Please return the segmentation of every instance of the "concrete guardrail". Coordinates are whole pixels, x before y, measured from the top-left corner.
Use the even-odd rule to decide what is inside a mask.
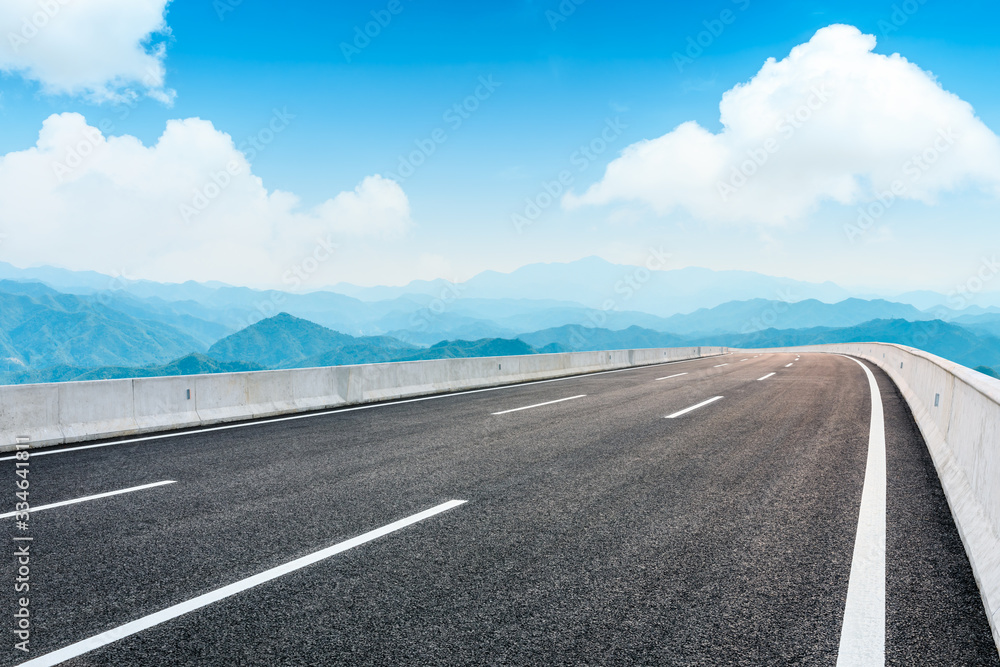
[[[1000,381],[918,349],[893,344],[853,343],[756,350],[771,352],[819,352],[847,354],[871,361],[885,371],[901,391],[926,442],[971,564],[986,610],[995,643],[1000,651]]]
[[[0,386],[0,451],[12,451],[20,441],[32,448],[192,427],[516,383],[724,354],[725,347],[690,347],[451,359],[253,372],[41,384]]]
[[[0,386],[0,451],[12,451],[18,441],[36,447],[139,434],[495,386],[720,355],[728,350],[719,346],[454,359],[240,373],[26,385]],[[892,344],[859,343],[770,349],[766,352],[805,351],[848,354],[874,362],[894,380],[908,403],[931,454],[983,598],[995,641],[1000,649],[1000,382],[920,350]]]

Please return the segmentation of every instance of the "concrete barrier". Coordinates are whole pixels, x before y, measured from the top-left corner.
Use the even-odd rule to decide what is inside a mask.
[[[98,381],[63,383],[58,384],[58,406],[59,422],[64,442],[86,439],[96,430],[108,430],[114,432],[137,432],[138,428],[134,416],[134,405],[133,382],[129,380],[106,380]]]
[[[197,411],[195,389],[187,377],[168,377],[166,378],[151,378],[131,380],[132,388],[133,414],[138,431],[145,432],[173,428],[184,428],[200,424],[200,418]],[[191,389],[190,399],[187,393]]]
[[[29,448],[198,426],[284,414],[487,387],[725,354],[726,348],[694,347],[455,359],[225,374],[33,385],[0,386],[0,451],[12,451],[18,439],[27,438]],[[891,344],[859,343],[769,349],[773,352],[808,351],[847,354],[870,360],[888,373],[904,395],[929,448],[982,595],[995,641],[1000,649],[1000,381],[917,349]]]
[[[59,385],[55,384],[24,385],[15,392],[6,392],[0,389],[0,423],[3,434],[0,443],[5,451],[9,451],[11,443],[22,437],[45,443],[63,442],[63,430],[59,412]]]
[[[926,442],[971,564],[988,616],[995,643],[1000,651],[1000,381],[918,349],[893,344],[854,343],[754,350],[769,352],[817,352],[847,354],[871,361],[884,370],[897,385],[905,399]]]
[[[487,387],[724,354],[725,348],[698,347],[452,359],[239,373],[28,385],[0,386],[0,452],[13,450],[18,440],[26,438],[28,447],[39,447],[212,424]]]

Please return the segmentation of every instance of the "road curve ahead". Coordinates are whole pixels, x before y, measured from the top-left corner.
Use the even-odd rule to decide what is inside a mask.
[[[725,356],[243,425],[96,447],[38,451],[30,457],[30,531],[4,515],[10,540],[30,533],[30,639],[28,654],[14,648],[17,564],[12,546],[2,564],[7,624],[1,664],[142,665],[479,665],[772,665],[839,664],[1000,665],[972,573],[925,446],[898,390],[878,368],[841,355],[736,353]],[[0,514],[14,510],[16,462],[3,457],[0,473],[8,488]],[[882,408],[884,446],[875,439],[873,389]]]

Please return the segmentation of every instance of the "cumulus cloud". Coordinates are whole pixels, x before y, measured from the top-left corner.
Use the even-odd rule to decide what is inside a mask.
[[[170,36],[164,13],[170,0],[4,0],[0,5],[0,71],[18,74],[26,79],[38,82],[46,93],[81,95],[98,102],[128,100],[143,93],[168,104],[173,98],[174,92],[165,88],[165,39]]]
[[[684,123],[663,136],[633,144],[608,166],[603,178],[581,195],[570,193],[562,200],[565,208],[628,201],[644,203],[661,215],[682,208],[700,220],[777,225],[802,218],[824,201],[852,204],[888,197],[933,203],[941,193],[968,186],[981,187],[1000,196],[1000,139],[977,118],[971,105],[941,87],[933,76],[898,54],[886,56],[873,53],[875,38],[847,25],[835,25],[819,30],[808,43],[796,46],[784,60],[769,59],[751,80],[724,93],[720,105],[721,132],[711,132],[693,121]]]
[[[106,136],[74,112],[50,116],[43,124],[36,146],[0,157],[0,231],[7,235],[0,249],[0,258],[19,266],[47,264],[164,280],[219,280],[245,285],[300,286],[308,276],[317,287],[337,264],[334,244],[402,236],[411,224],[409,202],[401,187],[394,181],[376,175],[314,207],[304,207],[293,193],[267,189],[229,136],[202,119],[171,120],[155,145],[147,146],[133,136]]]
[[[320,219],[324,220],[330,229],[337,233],[349,236],[362,236],[375,234],[390,237],[398,237],[405,233],[410,224],[409,202],[403,190],[395,181],[377,175],[365,178],[353,191],[342,192],[332,199],[317,207],[315,213]]]

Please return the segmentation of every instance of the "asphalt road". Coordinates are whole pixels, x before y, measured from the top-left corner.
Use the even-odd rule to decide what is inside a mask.
[[[81,450],[70,448],[29,459],[32,507],[166,481],[173,483],[32,512],[26,532],[6,516],[9,538],[30,536],[30,652],[15,650],[16,560],[12,540],[0,565],[6,623],[2,665],[19,664],[121,627],[135,633],[111,643],[91,641],[65,664],[79,665],[584,665],[739,665],[836,664],[868,455],[871,396],[864,368],[849,358],[825,355],[736,355],[482,391]],[[886,431],[885,660],[893,665],[1000,665],[973,576],[929,456],[903,399],[884,373],[872,366],[881,393]],[[453,500],[465,501],[349,548],[340,543]],[[13,510],[16,476],[13,460],[0,463],[1,511]],[[664,418],[718,396],[722,398],[674,418]],[[232,594],[213,601],[198,597],[221,589]],[[324,557],[308,565],[295,561],[318,552]],[[155,625],[147,616],[172,609]],[[244,581],[267,571],[266,581]]]

